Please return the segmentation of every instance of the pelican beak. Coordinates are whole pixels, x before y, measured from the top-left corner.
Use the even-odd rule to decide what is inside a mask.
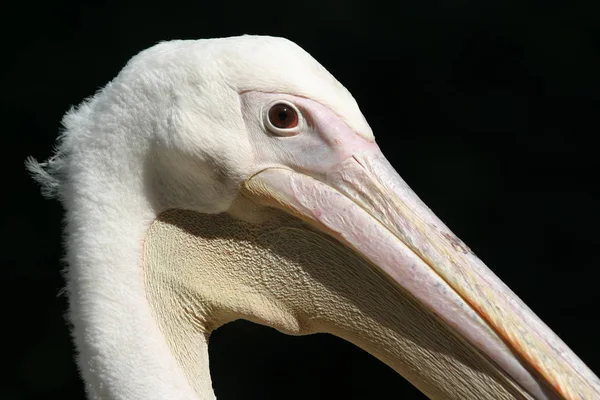
[[[340,241],[379,269],[393,282],[414,297],[422,307],[437,316],[459,337],[475,348],[531,397],[539,399],[557,398],[589,400],[600,398],[600,384],[594,375],[551,330],[448,229],[405,183],[376,147],[355,153],[327,170],[314,175],[285,168],[268,168],[255,175],[244,184],[243,190],[265,205],[285,210]]]

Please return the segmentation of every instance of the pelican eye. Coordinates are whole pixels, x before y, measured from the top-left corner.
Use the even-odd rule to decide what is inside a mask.
[[[290,134],[296,134],[295,129],[299,124],[299,117],[297,109],[290,104],[281,102],[275,104],[270,107],[267,114],[268,124],[270,130],[277,134],[289,135]]]

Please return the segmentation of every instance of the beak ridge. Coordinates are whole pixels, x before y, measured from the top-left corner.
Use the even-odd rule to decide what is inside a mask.
[[[445,226],[403,181],[379,150],[375,149],[353,155],[327,171],[313,177],[287,169],[269,168],[255,175],[246,182],[243,189],[263,204],[282,209],[297,216],[346,244],[378,267],[389,277],[409,292],[448,324],[460,335],[485,354],[534,397],[543,399],[556,398],[557,394],[567,399],[583,399],[600,398],[599,380],[560,339]]]

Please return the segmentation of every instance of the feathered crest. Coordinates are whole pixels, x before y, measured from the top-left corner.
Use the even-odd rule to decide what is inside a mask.
[[[33,157],[28,157],[25,161],[25,166],[34,179],[41,187],[41,192],[43,196],[49,199],[58,198],[60,199],[60,188],[64,180],[64,172],[65,162],[63,153],[61,149],[64,136],[64,132],[57,140],[58,144],[55,149],[55,154],[46,161],[44,162],[39,162]]]

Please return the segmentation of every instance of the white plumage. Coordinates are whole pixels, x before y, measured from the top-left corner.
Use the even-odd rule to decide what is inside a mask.
[[[590,370],[540,321],[428,210],[382,159],[370,129],[351,94],[305,51],[285,39],[255,36],[161,43],[135,56],[111,83],[66,116],[56,155],[41,166],[31,159],[28,164],[49,195],[56,194],[66,208],[67,288],[79,366],[91,399],[213,399],[207,356],[207,338],[213,328],[235,318],[248,318],[294,334],[327,331],[342,336],[376,355],[432,397],[447,398],[551,398],[558,394],[571,399],[590,399],[600,395],[600,383]],[[269,125],[269,108],[276,104],[288,104],[300,118],[297,128],[281,132]],[[306,232],[296,238],[312,256],[300,259],[286,256],[280,241],[292,232]],[[334,270],[332,275],[318,276],[317,259]],[[195,221],[199,231],[185,232],[186,221]],[[359,275],[375,266],[384,273]],[[305,222],[284,217],[287,212]],[[274,232],[270,242],[260,241]]]

